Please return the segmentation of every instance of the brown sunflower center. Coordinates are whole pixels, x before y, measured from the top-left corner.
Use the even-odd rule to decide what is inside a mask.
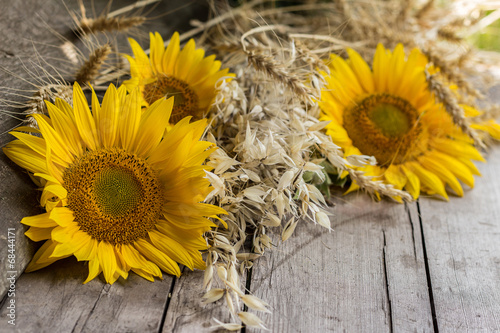
[[[413,152],[418,143],[418,138],[422,131],[418,121],[419,113],[409,102],[399,97],[384,93],[370,95],[351,107],[346,109],[343,115],[344,126],[355,147],[359,149],[362,154],[370,155],[375,157],[380,165],[398,164],[403,162],[408,159],[409,154]]]
[[[104,149],[93,152],[89,152],[73,162],[66,170],[63,176],[64,186],[68,192],[68,207],[73,211],[75,219],[81,229],[97,240],[106,241],[114,245],[119,244],[129,244],[139,239],[147,237],[147,232],[153,229],[160,216],[163,199],[161,188],[156,174],[146,161],[136,155],[120,149]]]
[[[159,76],[155,82],[145,85],[143,92],[143,97],[150,105],[162,97],[174,97],[174,104],[170,120],[171,123],[175,123],[187,116],[193,116],[194,120],[201,118],[201,113],[199,108],[197,95],[186,82],[183,81],[170,76]]]

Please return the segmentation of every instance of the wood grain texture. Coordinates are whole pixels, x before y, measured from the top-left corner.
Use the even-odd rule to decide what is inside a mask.
[[[164,310],[173,278],[165,275],[163,281],[157,280],[153,283],[147,281],[132,273],[126,281],[121,279],[112,285],[107,284],[101,279],[95,279],[86,284],[82,284],[88,274],[88,270],[85,264],[69,257],[39,271],[22,275],[18,280],[16,286],[16,327],[8,326],[5,319],[8,311],[4,303],[0,308],[0,332],[154,332],[158,332],[162,322]]]
[[[267,254],[256,263],[252,272],[251,293],[270,303],[273,313],[262,317],[272,332],[309,332],[332,331],[361,332],[432,332],[432,320],[420,237],[418,231],[418,219],[414,218],[415,212],[414,204],[408,209],[401,205],[386,202],[374,203],[367,196],[359,194],[336,200],[338,204],[334,210],[333,224],[334,232],[328,233],[319,227],[304,223],[298,226],[293,237],[283,243],[276,239],[277,248]]]
[[[476,178],[475,188],[465,193],[464,198],[450,198],[449,204],[433,200],[420,199],[421,218],[423,226],[438,327],[440,332],[465,331],[500,331],[500,149],[496,147],[488,157],[488,163],[479,166],[483,176]]]
[[[182,276],[176,280],[163,328],[163,332],[187,333],[192,332],[214,332],[210,327],[216,323],[212,321],[212,317],[225,322],[230,322],[230,314],[228,309],[225,304],[220,301],[216,303],[212,303],[204,306],[201,298],[205,293],[202,287],[204,271],[194,271],[184,268]]]

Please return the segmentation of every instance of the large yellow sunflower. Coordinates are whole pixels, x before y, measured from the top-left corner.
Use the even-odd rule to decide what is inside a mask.
[[[327,84],[320,101],[324,120],[332,120],[326,129],[333,141],[344,149],[346,156],[359,154],[374,156],[379,164],[361,167],[366,173],[399,189],[406,189],[416,200],[422,191],[428,194],[437,194],[447,199],[446,184],[459,196],[463,196],[463,190],[459,180],[471,187],[475,186],[473,174],[480,175],[472,160],[485,161],[481,155],[472,144],[472,140],[455,125],[441,103],[437,102],[434,96],[429,90],[424,71],[429,62],[419,50],[415,49],[406,58],[403,46],[399,45],[391,52],[379,44],[374,57],[372,69],[354,50],[348,50],[349,59],[345,60],[333,54],[329,62],[330,75],[324,74]],[[491,128],[492,124],[483,123],[475,127],[492,133],[499,130]],[[477,111],[470,107],[464,106],[468,115],[477,115]],[[354,182],[349,191],[359,189],[358,185]],[[431,66],[428,71],[437,72]]]
[[[47,102],[49,117],[37,114],[32,115],[39,125],[40,137],[18,131],[10,132],[18,139],[9,143],[4,149],[6,155],[43,182],[43,190],[40,202],[47,212],[22,219],[21,223],[31,227],[25,234],[34,241],[46,240],[27,267],[28,272],[42,268],[60,259],[73,255],[80,261],[89,261],[89,274],[86,283],[102,272],[107,283],[113,283],[121,276],[126,279],[130,270],[149,280],[162,276],[160,269],[169,274],[180,275],[178,262],[192,269],[206,267],[199,251],[208,248],[202,234],[216,225],[206,218],[226,213],[217,206],[200,203],[210,191],[210,183],[204,178],[207,167],[202,164],[215,148],[211,143],[199,140],[206,126],[205,119],[189,124],[189,117],[182,119],[169,132],[165,131],[173,104],[173,99],[160,99],[142,112],[138,89],[127,95],[124,86],[117,90],[113,85],[108,88],[101,105],[93,91],[91,112],[81,87],[76,82],[73,91],[73,107],[59,99],[53,104]]]
[[[220,70],[221,62],[215,60],[215,55],[204,57],[205,53],[203,49],[196,49],[194,39],[189,40],[181,51],[180,46],[179,33],[175,32],[166,49],[163,40],[159,33],[150,34],[150,57],[148,57],[138,43],[133,39],[129,39],[134,56],[134,58],[125,54],[130,64],[130,70],[131,78],[123,83],[130,89],[139,86],[145,106],[151,104],[160,98],[174,96],[174,104],[170,121],[174,124],[181,119],[187,116],[191,116],[195,119],[202,119],[216,96],[215,86],[217,81],[224,77],[233,77],[235,74],[228,73],[229,69]]]

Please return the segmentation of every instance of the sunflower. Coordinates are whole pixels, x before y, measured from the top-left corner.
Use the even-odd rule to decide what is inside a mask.
[[[437,102],[434,96],[429,90],[425,75],[425,67],[433,74],[439,70],[429,65],[427,59],[418,49],[412,50],[406,59],[403,46],[399,43],[392,53],[379,44],[375,52],[372,69],[354,50],[348,50],[349,59],[345,60],[335,55],[331,55],[329,64],[330,74],[323,73],[327,83],[321,98],[322,119],[331,121],[327,128],[327,133],[332,137],[333,141],[344,149],[345,155],[369,155],[377,158],[378,164],[360,167],[366,174],[393,186],[398,189],[406,189],[416,200],[422,191],[430,195],[437,194],[448,199],[446,185],[459,196],[463,196],[463,189],[459,180],[471,187],[475,186],[473,175],[480,175],[472,160],[485,161],[473,144],[472,140],[456,126],[442,104]],[[492,133],[498,131],[497,124],[481,123],[472,126]],[[477,115],[477,111],[472,107],[464,106],[467,115],[472,116]],[[357,183],[352,183],[348,192],[359,189]]]
[[[129,90],[139,86],[144,105],[150,105],[160,98],[174,96],[174,104],[170,120],[172,124],[187,116],[191,116],[195,119],[201,119],[208,110],[216,95],[215,86],[217,81],[224,77],[233,77],[235,74],[228,73],[229,69],[220,70],[221,62],[215,60],[215,55],[205,57],[204,49],[197,49],[192,38],[181,51],[179,34],[175,31],[166,49],[161,35],[157,31],[154,35],[150,32],[150,58],[146,55],[144,51],[134,39],[129,38],[130,43],[134,56],[125,55],[130,64],[131,78],[123,83]]]
[[[162,276],[160,269],[169,274],[180,276],[179,263],[192,269],[205,267],[200,251],[208,248],[202,234],[216,225],[207,218],[226,213],[223,209],[212,205],[200,203],[211,190],[209,181],[204,178],[207,167],[201,164],[216,148],[211,143],[199,140],[206,126],[206,119],[191,123],[189,117],[182,119],[169,132],[165,131],[174,101],[163,97],[142,112],[138,88],[127,95],[124,87],[117,89],[110,84],[100,105],[95,93],[92,91],[92,113],[80,86],[76,82],[73,89],[73,107],[58,98],[54,104],[47,102],[49,117],[39,114],[32,115],[39,125],[39,137],[18,131],[10,132],[18,139],[9,143],[3,150],[7,156],[42,182],[43,190],[40,201],[47,213],[23,218],[20,222],[31,227],[25,234],[34,241],[46,240],[27,267],[27,272],[40,269],[60,259],[74,255],[80,261],[88,261],[89,273],[85,283],[93,279],[102,272],[106,281],[112,284],[121,276],[126,279],[130,270],[151,281]]]

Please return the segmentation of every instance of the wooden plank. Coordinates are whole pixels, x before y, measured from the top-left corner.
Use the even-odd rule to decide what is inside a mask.
[[[441,332],[456,331],[500,331],[500,163],[500,149],[495,147],[488,158],[488,164],[478,165],[484,177],[476,178],[476,185],[474,189],[466,192],[463,198],[451,198],[449,203],[426,199],[419,200],[433,294],[438,328]]]
[[[273,240],[280,245],[257,261],[252,272],[251,292],[271,304],[272,314],[261,316],[271,331],[319,332],[324,331],[373,332],[432,331],[432,320],[420,237],[414,203],[407,209],[404,205],[386,202],[373,202],[363,194],[356,194],[336,200],[335,215],[332,219],[333,232],[329,233],[317,226],[302,222],[291,238],[282,244],[278,239]]]
[[[165,307],[173,278],[164,274],[164,281],[157,280],[153,283],[147,281],[132,273],[126,281],[120,278],[114,285],[106,284],[101,278],[95,279],[84,285],[82,283],[88,274],[88,270],[85,264],[69,257],[39,271],[23,275],[17,280],[15,297],[16,311],[16,326],[9,326],[6,321],[8,311],[6,303],[1,305],[0,316],[2,320],[0,324],[0,331],[31,332],[139,332],[158,332],[163,320]]]
[[[184,267],[183,274],[176,282],[172,294],[172,298],[167,313],[166,319],[163,328],[164,332],[186,333],[193,332],[201,333],[204,332],[215,332],[210,327],[216,323],[212,321],[213,317],[226,323],[230,322],[230,313],[224,301],[221,300],[215,303],[212,303],[205,306],[201,303],[202,297],[205,293],[202,287],[204,272],[199,270],[191,271]],[[242,311],[242,303],[240,308]]]

